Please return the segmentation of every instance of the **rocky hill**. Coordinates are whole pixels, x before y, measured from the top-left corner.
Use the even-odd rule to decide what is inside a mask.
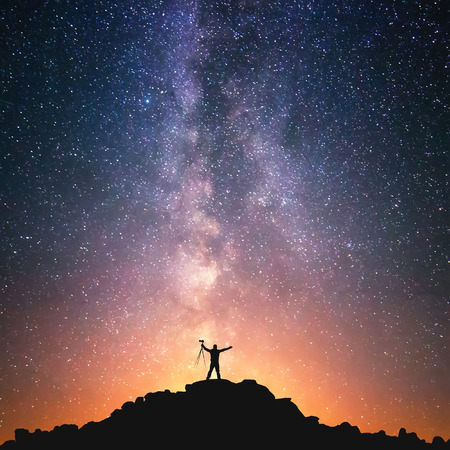
[[[9,441],[0,446],[0,450],[13,449],[117,449],[178,448],[188,445],[198,448],[293,448],[303,449],[307,448],[322,449],[335,448],[358,449],[450,449],[450,442],[436,436],[431,444],[420,440],[415,433],[408,433],[402,428],[397,436],[388,436],[382,431],[375,434],[363,433],[356,427],[345,422],[335,428],[320,424],[317,417],[305,417],[289,398],[276,399],[268,389],[252,380],[235,383],[225,380],[209,380],[186,385],[186,391],[173,393],[169,391],[152,393],[125,403],[104,420],[99,422],[90,422],[80,428],[75,425],[59,425],[49,432],[37,430],[32,433],[24,429],[16,429],[14,441]]]

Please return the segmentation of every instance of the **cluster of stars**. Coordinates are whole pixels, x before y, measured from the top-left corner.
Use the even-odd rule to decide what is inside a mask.
[[[339,4],[307,1],[261,2],[257,0],[162,2],[96,0],[88,3],[59,1],[1,6],[0,22],[3,50],[0,86],[1,253],[0,362],[0,440],[11,439],[14,428],[51,428],[57,424],[100,420],[126,400],[159,389],[178,389],[204,375],[192,367],[199,338],[233,348],[222,371],[230,379],[255,378],[278,395],[290,395],[302,411],[332,425],[346,420],[366,431],[384,430],[394,435],[402,425],[428,439],[439,433],[447,438],[450,397],[448,386],[449,349],[448,246],[445,239],[448,226],[445,80],[446,60],[443,7],[440,2]]]

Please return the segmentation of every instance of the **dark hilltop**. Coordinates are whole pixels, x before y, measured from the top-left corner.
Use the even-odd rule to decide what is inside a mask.
[[[446,442],[440,437],[434,437],[432,444],[419,439],[415,433],[407,433],[403,427],[397,436],[389,436],[383,431],[373,434],[360,432],[359,428],[346,422],[334,427],[321,424],[316,416],[305,417],[289,398],[276,399],[268,389],[252,380],[245,380],[239,383],[234,383],[227,380],[208,380],[186,385],[186,391],[173,393],[169,391],[151,393],[123,404],[121,409],[117,409],[107,418],[99,422],[90,422],[79,428],[75,425],[56,426],[51,432],[38,430],[33,432],[23,429],[15,430],[15,441],[8,441],[0,446],[1,450],[42,448],[49,449],[108,449],[177,448],[188,445],[198,448],[305,448],[328,449],[334,448],[357,449],[450,449],[450,440]]]

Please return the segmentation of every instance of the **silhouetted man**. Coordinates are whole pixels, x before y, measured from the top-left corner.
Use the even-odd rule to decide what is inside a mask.
[[[214,344],[212,349],[209,349],[205,347],[203,343],[202,344],[202,348],[208,352],[210,353],[210,358],[211,360],[210,367],[209,371],[207,375],[207,380],[209,380],[211,376],[213,369],[215,369],[217,374],[217,378],[219,379],[221,378],[220,374],[219,361],[219,354],[224,351],[228,350],[232,348],[232,346],[222,349],[217,349],[217,345],[215,344]]]

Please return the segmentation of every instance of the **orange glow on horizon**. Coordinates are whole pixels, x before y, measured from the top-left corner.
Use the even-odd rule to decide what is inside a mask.
[[[197,338],[204,338],[207,346],[217,342],[219,348],[233,344],[233,348],[220,356],[222,378],[237,382],[246,379],[253,379],[265,386],[278,398],[290,397],[304,415],[317,415],[321,423],[333,426],[346,421],[358,426],[362,432],[376,432],[383,428],[390,435],[396,435],[401,426],[409,431],[422,430],[419,436],[430,442],[435,434],[434,427],[439,424],[440,414],[438,409],[435,417],[418,417],[411,414],[411,410],[385,385],[382,390],[370,391],[351,369],[345,376],[342,366],[335,364],[323,349],[311,342],[303,341],[298,334],[281,333],[282,341],[273,333],[257,334],[246,325],[240,329],[225,328],[214,334],[214,324],[207,321],[198,327],[185,328],[178,333],[160,330],[157,345],[152,345],[151,338],[144,329],[124,343],[120,357],[113,356],[95,361],[87,351],[77,363],[80,367],[78,378],[68,371],[70,363],[53,368],[50,376],[65,379],[65,390],[49,389],[45,391],[31,390],[21,397],[20,390],[15,394],[22,399],[23,407],[16,410],[5,419],[0,440],[12,439],[11,428],[45,429],[49,430],[64,423],[74,423],[80,426],[90,421],[100,421],[125,402],[147,393],[168,389],[174,392],[185,390],[185,385],[204,379],[209,365],[209,356],[206,352],[206,369],[202,359],[196,369],[194,365],[200,346]],[[443,420],[441,424],[444,438],[446,425]]]

